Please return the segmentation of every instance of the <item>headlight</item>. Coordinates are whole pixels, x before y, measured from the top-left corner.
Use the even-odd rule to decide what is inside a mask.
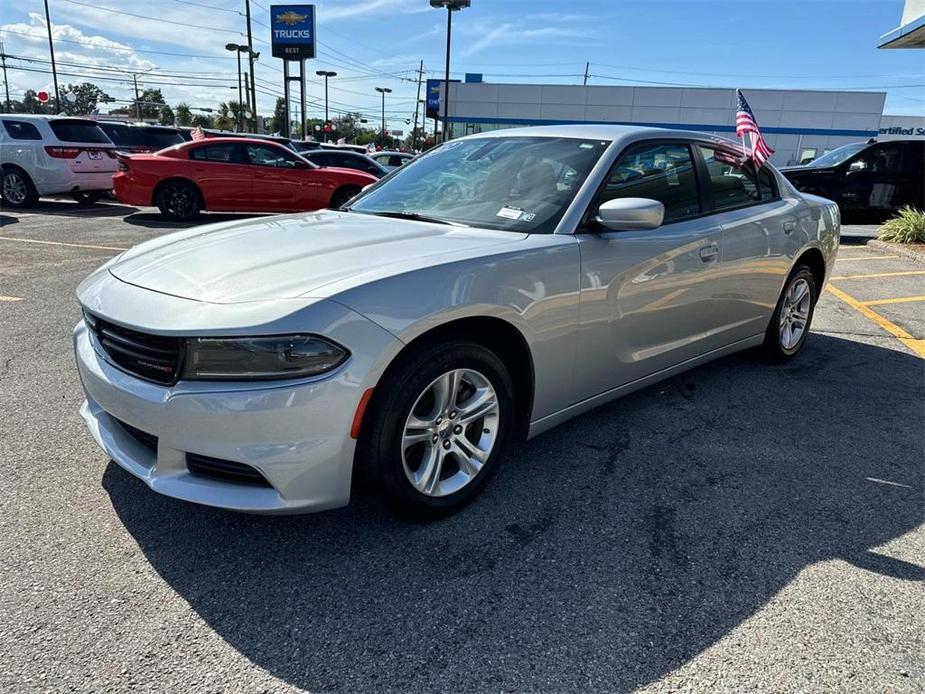
[[[192,338],[187,343],[184,378],[203,380],[232,380],[297,378],[316,375],[329,371],[343,362],[350,355],[346,350],[317,336],[303,335],[242,338]]]

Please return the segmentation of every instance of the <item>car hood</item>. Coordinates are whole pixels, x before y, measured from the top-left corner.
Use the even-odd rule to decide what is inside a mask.
[[[831,173],[835,170],[830,167],[816,167],[809,165],[799,166],[782,167],[777,170],[789,178],[794,175],[825,173]]]
[[[484,254],[494,247],[519,243],[528,235],[501,231],[475,229],[342,212],[326,211],[228,222],[187,230],[148,241],[124,253],[107,268],[114,277],[133,285],[166,294],[204,302],[229,303],[310,296],[324,299],[331,294],[323,289],[335,282],[340,290],[392,274]]]

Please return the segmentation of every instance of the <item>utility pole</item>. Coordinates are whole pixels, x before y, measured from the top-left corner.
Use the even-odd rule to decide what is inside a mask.
[[[587,86],[589,75],[589,67],[590,63],[586,61],[586,68],[585,66],[583,85]]]
[[[253,48],[250,0],[245,0],[247,33],[248,58],[250,79],[249,84],[249,99],[251,112],[254,119],[255,133],[257,129],[256,124],[257,111],[256,102],[255,77],[254,65],[255,55]]]
[[[142,119],[141,115],[140,98],[138,91],[137,74],[133,73],[134,92],[135,96],[135,101],[136,119],[140,122]]]
[[[2,65],[6,96],[6,113],[12,113],[9,91],[9,86],[7,74],[6,57],[2,41],[0,41],[0,60],[2,60]]]
[[[418,73],[417,94],[415,105],[414,123],[412,133],[412,150],[416,150],[416,144],[418,135],[417,132],[418,117],[420,104],[420,91],[424,72],[423,69],[423,61],[421,59]]]
[[[248,103],[245,111],[249,111],[256,120],[256,109],[250,105],[250,84],[247,72],[244,72],[244,86],[245,96]],[[250,132],[250,120],[245,113],[245,118],[247,122],[247,131]],[[254,132],[256,132],[256,121],[255,119],[254,128]]]
[[[55,102],[57,111],[61,112],[61,105],[58,88],[58,84],[53,44],[52,33],[48,4],[48,0],[44,0],[44,5],[49,46],[52,71],[55,93]]]

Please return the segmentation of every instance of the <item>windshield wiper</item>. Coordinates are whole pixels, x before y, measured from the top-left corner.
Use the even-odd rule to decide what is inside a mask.
[[[468,225],[443,219],[432,217],[411,212],[387,211],[373,211],[371,212],[363,212],[361,213],[377,216],[426,222],[442,224],[463,227],[468,227]]]

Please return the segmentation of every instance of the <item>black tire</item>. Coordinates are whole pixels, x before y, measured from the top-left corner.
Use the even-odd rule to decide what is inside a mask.
[[[99,191],[84,191],[73,193],[72,196],[79,205],[88,206],[93,205],[99,201],[103,196],[103,192]]]
[[[198,215],[203,206],[201,193],[196,186],[188,181],[178,179],[165,181],[159,186],[155,195],[155,204],[164,216],[177,221],[187,221]]]
[[[782,363],[794,357],[802,348],[809,334],[818,294],[815,277],[806,265],[798,265],[791,273],[780,296],[766,332],[764,343],[760,349],[763,357],[771,362]],[[796,320],[796,324],[802,323],[802,329],[797,339],[789,344],[784,326],[785,312],[791,316],[800,316],[805,314],[805,320]],[[791,305],[792,292],[801,284],[805,286],[808,297],[808,306],[803,310],[794,310]],[[793,338],[795,332],[791,323],[790,337]]]
[[[375,394],[365,415],[359,450],[364,477],[373,484],[393,512],[401,518],[418,521],[438,518],[461,509],[481,491],[496,471],[500,457],[509,437],[513,421],[514,396],[512,382],[504,363],[491,351],[480,345],[458,340],[446,340],[426,346],[403,358],[376,387]],[[490,425],[487,419],[478,419],[455,433],[469,441],[489,434],[489,425],[494,429],[495,437],[489,455],[478,471],[459,490],[443,495],[428,495],[414,487],[406,470],[405,453],[411,458],[415,452],[413,447],[402,451],[402,439],[408,418],[419,399],[440,376],[455,370],[462,370],[482,376],[490,383],[496,396],[497,408],[496,418]],[[451,489],[459,475],[464,475],[463,466],[454,454],[448,453],[442,464],[442,478],[437,484],[448,481]],[[458,402],[462,404],[473,392],[463,393],[464,381]],[[431,446],[435,451],[446,443]],[[450,436],[448,430],[439,436]],[[451,422],[448,415],[444,423]],[[435,442],[441,438],[434,434]]]
[[[13,166],[5,166],[2,170],[2,179],[0,179],[0,193],[4,206],[16,209],[32,207],[37,203],[39,196],[29,176],[22,170]]]
[[[344,186],[334,191],[332,195],[329,208],[335,210],[339,209],[360,192],[360,188],[353,186]]]

